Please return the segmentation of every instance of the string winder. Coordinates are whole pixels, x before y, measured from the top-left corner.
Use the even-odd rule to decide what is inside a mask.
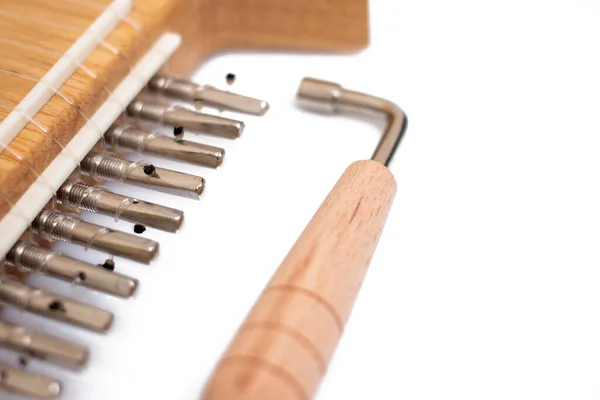
[[[69,392],[69,383],[53,377],[54,369],[83,370],[94,353],[83,340],[72,340],[70,334],[49,334],[43,324],[60,324],[59,332],[83,331],[109,338],[115,319],[114,311],[93,302],[101,296],[117,299],[116,307],[132,298],[145,281],[119,270],[120,258],[150,265],[161,253],[161,242],[143,233],[149,228],[184,237],[187,211],[128,194],[128,187],[140,187],[198,201],[210,193],[211,181],[195,171],[217,171],[227,159],[227,143],[235,141],[246,129],[245,114],[259,117],[269,112],[268,101],[187,80],[192,70],[210,54],[223,50],[254,49],[329,51],[354,51],[368,44],[366,0],[299,1],[279,0],[229,0],[225,1],[125,0],[3,0],[0,4],[0,257],[3,261],[0,277],[0,301],[4,307],[0,325],[0,346],[8,356],[0,362],[0,397],[57,399]],[[336,186],[278,272],[251,317],[252,335],[235,341],[201,397],[208,399],[311,398],[339,337],[391,205],[396,186],[386,166],[404,131],[407,121],[402,111],[389,101],[347,90],[332,83],[309,79],[303,82],[297,95],[322,110],[370,111],[388,118],[389,126],[371,160],[353,164]],[[62,250],[76,247],[108,254],[104,262],[93,264]],[[296,348],[305,333],[318,354],[318,368],[312,370],[306,353]],[[299,319],[270,321],[277,304],[291,305]],[[177,160],[178,169],[127,157],[132,151],[159,160]],[[351,282],[340,286],[325,284],[347,268],[353,270]],[[60,291],[36,286],[37,275],[63,283]],[[268,337],[276,347],[256,355],[253,340]],[[279,357],[282,351],[298,355],[298,362],[289,372]],[[269,365],[294,375],[289,382],[268,375]],[[323,239],[323,227],[339,232],[341,239],[334,244]],[[296,259],[313,278],[285,277],[299,265]],[[237,387],[244,375],[254,382],[249,389]],[[330,332],[332,315],[336,335],[325,338],[314,332]],[[135,224],[132,231],[119,228],[122,220]],[[29,324],[28,314],[40,316],[44,322]],[[106,224],[84,216],[90,213],[101,215]],[[315,324],[310,325],[305,317],[319,315]],[[331,272],[322,269],[326,260],[332,264]],[[110,183],[122,185],[118,191],[107,188]],[[248,320],[239,332],[247,336]],[[40,369],[30,368],[30,363],[46,365]],[[227,118],[219,114],[223,109],[230,111]],[[192,173],[184,165],[199,167]]]

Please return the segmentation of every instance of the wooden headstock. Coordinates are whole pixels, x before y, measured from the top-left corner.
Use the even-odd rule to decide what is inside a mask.
[[[316,51],[343,52],[359,50],[368,44],[367,0],[134,0],[131,11],[60,88],[61,95],[56,94],[43,106],[33,121],[26,126],[0,155],[0,220],[61,150],[61,144],[67,143],[86,122],[86,116],[92,115],[131,68],[162,34],[169,31],[181,34],[182,44],[169,61],[169,74],[185,77],[204,60],[215,53],[239,50]],[[87,2],[48,2],[44,0],[5,0],[0,7],[0,37],[11,38],[0,45],[0,68],[22,74],[30,79],[0,72],[1,122],[34,86],[34,79],[40,79],[104,9],[113,2],[109,0],[95,0]],[[15,37],[35,45],[23,47]]]

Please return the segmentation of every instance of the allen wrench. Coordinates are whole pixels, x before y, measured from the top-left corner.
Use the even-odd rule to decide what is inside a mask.
[[[336,83],[310,78],[303,78],[297,94],[298,104],[307,110],[330,114],[355,114],[380,117],[386,118],[388,123],[374,152],[371,159],[384,165],[388,166],[406,130],[408,122],[406,115],[403,110],[394,103],[386,99],[355,91],[348,90]]]
[[[406,130],[407,118],[403,110],[390,101],[363,93],[347,90],[335,83],[305,77],[297,93],[297,98],[303,107],[320,112],[374,114],[387,118],[387,126],[370,160],[356,161],[348,167],[324,201],[268,283],[213,372],[200,396],[201,400],[256,400],[271,399],[286,400],[313,399],[344,330],[382,232],[396,192],[396,182],[388,166]]]

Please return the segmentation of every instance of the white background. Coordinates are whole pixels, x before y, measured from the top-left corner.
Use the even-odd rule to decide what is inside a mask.
[[[248,128],[237,142],[198,136],[198,140],[224,146],[227,150],[226,166],[217,171],[144,157],[161,165],[203,175],[209,180],[205,198],[200,203],[142,190],[114,186],[115,190],[185,210],[187,219],[185,229],[175,236],[150,229],[143,235],[161,240],[161,258],[149,267],[117,259],[117,270],[141,278],[141,288],[135,299],[123,302],[38,278],[34,283],[108,307],[118,316],[114,331],[102,337],[10,311],[8,317],[92,345],[94,358],[86,372],[75,374],[33,363],[30,368],[56,376],[65,382],[65,400],[194,399],[246,312],[340,174],[354,160],[368,158],[378,139],[380,125],[337,117],[313,116],[297,109],[292,99],[302,76],[332,79],[351,89],[361,90],[396,101],[409,115],[408,131],[391,166],[399,186],[393,209],[348,326],[317,397],[321,400],[358,399],[436,400],[441,399],[598,399],[600,395],[600,52],[600,2],[583,0],[421,1],[371,0],[372,43],[363,53],[347,56],[237,54],[213,58],[198,71],[197,81],[225,87],[224,74],[234,72],[239,78],[230,89],[270,100],[271,109],[265,118],[244,117]],[[61,246],[67,252],[99,263],[104,255]],[[92,215],[90,219],[110,225],[110,219]],[[131,224],[118,222],[120,228],[131,232]],[[0,359],[15,360],[2,352]]]

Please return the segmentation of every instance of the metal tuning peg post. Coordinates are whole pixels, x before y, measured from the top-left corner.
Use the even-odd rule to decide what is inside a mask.
[[[134,185],[143,187],[188,198],[199,199],[205,187],[205,180],[201,177],[189,174],[156,167],[152,164],[140,163],[135,163],[115,156],[109,153],[90,152],[84,158],[81,163],[81,171],[85,174],[95,179],[129,183]]]
[[[31,397],[42,400],[47,400],[56,399],[60,394],[61,390],[61,386],[59,382],[53,379],[10,366],[0,362],[0,389],[13,394]]]
[[[0,302],[6,305],[46,317],[52,319],[64,322],[90,330],[100,332],[105,332],[109,330],[112,324],[114,317],[111,312],[52,293],[39,289],[31,287],[8,277],[4,277],[0,276]]]
[[[179,79],[173,78],[163,75],[156,75],[149,81],[148,86],[149,90],[170,97],[193,102],[219,109],[229,110],[254,115],[263,115],[269,110],[269,105],[266,101],[248,97],[226,91],[220,90],[214,87],[207,85],[200,85],[185,79]]]
[[[30,226],[33,232],[48,240],[57,240],[77,244],[107,252],[111,254],[124,257],[148,264],[157,256],[159,248],[158,242],[149,239],[118,231],[84,221],[75,216],[52,210],[46,210],[38,214]]]
[[[86,347],[34,330],[0,321],[0,346],[34,358],[50,362],[60,366],[72,369],[79,369],[85,365],[89,356],[89,351]]]
[[[216,168],[220,166],[223,160],[225,154],[225,150],[221,148],[188,141],[180,140],[162,135],[147,132],[128,125],[112,126],[105,134],[106,143],[114,149],[123,149],[132,150],[141,153],[147,153],[170,158],[212,168]]]
[[[116,194],[100,186],[90,186],[84,183],[71,180],[67,180],[59,189],[55,195],[58,202],[72,208],[113,216],[116,220],[121,219],[131,222],[143,224],[158,229],[170,232],[177,232],[183,223],[184,217],[183,211]]]
[[[75,283],[88,288],[124,298],[132,296],[139,285],[137,280],[64,255],[60,253],[45,249],[34,244],[18,241],[6,255],[7,264],[21,270],[36,272],[66,281]]]
[[[133,101],[126,109],[128,115],[139,119],[168,125],[179,126],[200,132],[207,133],[234,139],[240,136],[245,126],[242,121],[235,120],[203,113],[183,107],[174,105],[166,105],[156,102],[138,99]]]

